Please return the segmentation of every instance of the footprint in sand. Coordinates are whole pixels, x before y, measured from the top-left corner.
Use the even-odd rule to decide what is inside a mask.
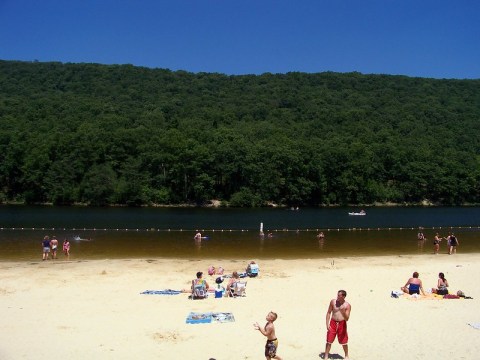
[[[158,332],[153,334],[153,338],[157,341],[163,341],[176,342],[185,340],[183,336],[176,332],[168,332],[162,333]]]

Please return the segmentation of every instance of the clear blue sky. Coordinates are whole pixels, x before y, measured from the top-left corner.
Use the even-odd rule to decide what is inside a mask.
[[[367,74],[399,74],[411,76],[442,78],[480,79],[480,0],[290,0],[86,0],[0,0],[0,60],[51,61],[82,63],[124,64],[193,72],[211,72],[234,74],[284,73],[294,71],[313,73],[326,71],[345,72],[356,71]]]

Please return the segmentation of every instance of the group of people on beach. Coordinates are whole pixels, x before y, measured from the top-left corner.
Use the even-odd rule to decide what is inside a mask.
[[[53,259],[57,259],[57,252],[59,244],[58,239],[57,241],[56,236],[52,236],[52,240],[47,234],[42,241],[43,254],[42,259],[43,261],[48,260],[51,252],[51,258]],[[65,255],[65,256],[69,257],[70,253],[70,244],[68,240],[69,239],[64,239],[62,249]]]
[[[435,255],[438,255],[439,253],[440,248],[440,244],[442,240],[446,240],[447,242],[447,246],[448,250],[447,254],[451,255],[456,253],[457,248],[459,244],[459,240],[458,239],[453,232],[449,232],[449,234],[445,237],[441,237],[438,232],[437,232],[434,237],[433,244],[433,250]],[[421,230],[417,235],[418,242],[419,241],[426,241],[427,239]]]
[[[422,281],[419,278],[419,273],[416,271],[412,273],[412,277],[408,279],[406,283],[401,289],[404,293],[411,295],[420,295],[420,293],[425,296],[426,294],[425,290],[424,290]],[[438,277],[437,285],[435,288],[431,288],[431,293],[439,295],[445,295],[449,294],[449,289],[448,291],[449,284],[443,272],[439,272]]]
[[[348,341],[347,322],[350,316],[351,306],[345,299],[348,293],[344,290],[338,290],[336,299],[332,299],[329,303],[326,315],[326,326],[327,332],[326,339],[325,352],[321,354],[321,358],[328,359],[331,347],[336,337],[343,348],[345,353],[345,359],[349,359],[348,348]],[[262,327],[256,322],[253,324],[254,328],[267,338],[264,350],[264,355],[267,360],[274,359],[282,360],[277,353],[278,345],[278,340],[275,333],[275,327],[274,323],[278,317],[277,313],[270,311],[266,317],[267,323]],[[203,277],[203,272],[200,271],[196,273],[196,278],[192,280],[191,291],[191,299],[205,299],[208,295],[210,287],[207,281]],[[232,297],[234,296],[233,290],[236,283],[240,281],[240,272],[234,271],[231,276],[226,276],[229,280],[226,289],[227,296]],[[219,290],[223,281],[224,268],[211,266],[207,269],[210,276],[222,275],[215,280]],[[254,277],[258,275],[258,264],[254,261],[250,261],[247,265],[244,274],[245,276]],[[204,289],[199,292],[195,290],[200,287]]]
[[[232,275],[227,276],[228,280],[226,288],[221,285],[224,281],[223,276],[217,277],[215,282],[218,286],[214,289],[215,293],[215,297],[222,297],[224,296],[231,297],[235,297],[235,287],[240,280],[240,277],[237,271],[233,271]],[[197,300],[206,299],[211,288],[209,284],[203,277],[203,272],[200,271],[196,273],[196,278],[192,280],[191,291],[191,299]],[[217,296],[217,292],[219,295]]]
[[[244,272],[233,271],[232,275],[224,275],[224,268],[221,266],[216,267],[212,265],[208,267],[207,273],[211,276],[218,276],[215,281],[217,285],[215,292],[216,297],[221,297],[225,296],[232,297],[238,296],[235,291],[237,286],[241,283],[241,278],[248,277],[257,277],[259,270],[258,264],[254,261],[250,261],[247,265]],[[210,290],[210,286],[207,281],[203,277],[203,271],[196,272],[196,278],[192,280],[191,287],[191,299],[204,299],[208,297],[208,293]],[[225,289],[222,285],[224,278],[229,278]],[[221,292],[221,296],[217,296],[217,292]]]

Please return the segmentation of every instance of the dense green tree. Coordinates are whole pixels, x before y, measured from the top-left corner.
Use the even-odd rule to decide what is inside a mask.
[[[381,202],[419,203],[425,200],[440,204],[480,203],[480,80],[437,80],[401,76],[325,73],[310,74],[298,73],[231,76],[217,74],[151,69],[125,65],[76,64],[0,61],[0,202],[23,201],[29,203],[73,204],[80,202],[92,205],[201,204],[215,198],[236,206],[261,206],[271,202],[287,205],[366,204]]]

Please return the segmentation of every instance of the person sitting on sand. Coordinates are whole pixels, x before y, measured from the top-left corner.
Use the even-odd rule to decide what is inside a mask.
[[[228,283],[227,286],[227,293],[229,297],[233,297],[235,282],[236,284],[239,280],[239,275],[237,271],[234,271],[231,278],[230,278]]]
[[[448,289],[447,289],[449,285],[447,280],[444,275],[444,273],[440,272],[439,274],[439,278],[437,284],[437,288],[432,288],[432,293],[434,293],[440,295],[444,295],[448,294]]]
[[[207,274],[211,276],[216,274],[216,268],[214,266],[210,265],[208,268],[207,272],[209,273]]]
[[[192,297],[194,299],[203,299],[207,297],[208,292],[209,288],[209,283],[208,285],[207,281],[202,278],[203,274],[203,272],[197,272],[196,275],[196,279],[192,280],[192,287],[191,285]]]
[[[413,294],[420,294],[420,290],[422,293],[422,295],[426,295],[425,294],[423,287],[422,282],[419,278],[419,274],[418,272],[414,272],[411,278],[409,278],[405,285],[400,289],[405,293],[412,295]]]
[[[248,277],[254,277],[258,276],[259,271],[259,267],[254,260],[248,263],[248,264],[245,271]]]
[[[215,281],[215,282],[217,285],[215,289],[215,298],[220,298],[224,296],[225,294],[226,289],[220,284],[222,284],[224,280],[223,277],[217,277]]]

